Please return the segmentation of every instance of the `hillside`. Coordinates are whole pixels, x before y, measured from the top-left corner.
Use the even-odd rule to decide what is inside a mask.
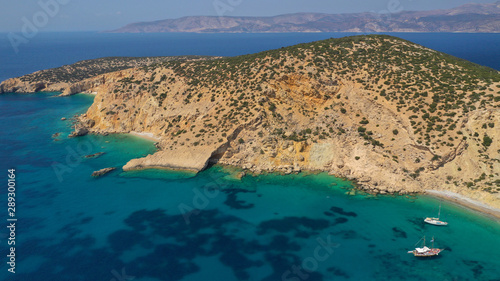
[[[181,56],[179,57],[108,57],[81,61],[70,65],[66,65],[56,68],[38,71],[21,77],[9,79],[0,84],[0,93],[13,92],[24,93],[44,91],[48,92],[53,91],[59,91],[68,94],[85,91],[79,86],[77,82],[103,74],[126,69],[145,66],[161,62],[173,60],[195,60],[206,59],[206,57],[190,56]]]
[[[134,23],[110,32],[127,33],[156,32],[239,33],[286,32],[470,32],[495,33],[500,32],[500,1],[495,3],[481,4],[468,4],[455,8],[447,10],[417,11],[403,11],[395,13],[383,12],[378,13],[374,12],[346,14],[333,14],[307,13],[289,14],[270,17],[239,17],[195,16],[149,22]],[[395,10],[402,9],[398,5]]]
[[[158,138],[159,152],[144,158],[131,160],[123,169],[163,168],[201,171],[211,163],[237,166],[254,173],[272,172],[291,173],[303,170],[322,171],[357,181],[360,187],[373,193],[400,192],[421,192],[429,189],[454,191],[494,206],[500,207],[500,83],[500,75],[498,71],[462,60],[395,37],[376,35],[367,35],[320,41],[244,56],[197,61],[170,61],[100,75],[76,83],[86,86],[85,91],[97,93],[94,103],[80,119],[79,133],[121,133],[136,132],[152,134]]]

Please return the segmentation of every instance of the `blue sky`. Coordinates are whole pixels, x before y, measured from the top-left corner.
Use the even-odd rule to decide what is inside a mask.
[[[149,21],[195,15],[255,16],[269,16],[288,13],[305,12],[344,13],[373,11],[375,12],[384,11],[445,9],[471,2],[482,3],[488,3],[495,2],[495,0],[14,0],[3,0],[0,6],[0,32],[20,32],[26,22],[36,22],[42,31],[99,31],[115,29],[132,22]]]

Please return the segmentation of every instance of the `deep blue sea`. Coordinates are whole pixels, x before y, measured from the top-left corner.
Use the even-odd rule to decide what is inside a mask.
[[[270,34],[200,34],[172,33],[122,34],[85,32],[75,33],[40,33],[26,43],[20,45],[17,54],[9,41],[6,33],[0,33],[0,81],[40,70],[73,63],[82,60],[110,56],[165,56],[188,55],[233,56],[258,52],[306,42],[353,35],[358,33],[292,33]],[[500,70],[500,34],[418,33],[388,33],[436,50],[469,60],[473,62]]]
[[[216,166],[197,175],[152,170],[125,173],[119,168],[131,159],[153,153],[155,149],[152,142],[129,135],[67,137],[71,130],[71,117],[86,111],[93,101],[93,96],[81,94],[70,97],[55,97],[56,93],[19,94],[0,95],[0,210],[0,280],[45,281],[122,281],[127,280],[148,281],[171,280],[195,281],[208,280],[291,280],[500,280],[500,223],[494,219],[443,201],[441,217],[450,223],[442,228],[424,224],[423,218],[437,213],[440,201],[429,197],[346,195],[353,187],[349,182],[323,174],[246,176],[241,181],[233,177],[237,170]],[[346,34],[146,34],[40,33],[15,54],[7,42],[0,40],[0,80],[85,59],[108,56],[194,55],[237,55]],[[500,35],[482,34],[398,34],[403,38],[491,67],[500,69]],[[7,174],[9,168],[16,168],[16,274],[8,272]],[[438,258],[418,259],[406,253],[425,235],[428,242],[435,236],[435,246],[445,249]],[[93,171],[107,167],[118,167],[116,171],[97,179],[90,176]],[[99,158],[86,159],[82,156],[104,152]]]

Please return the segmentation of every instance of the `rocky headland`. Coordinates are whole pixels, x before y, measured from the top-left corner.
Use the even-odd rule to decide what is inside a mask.
[[[96,93],[94,103],[79,119],[76,135],[87,133],[143,133],[158,139],[158,152],[143,158],[132,160],[124,166],[123,170],[159,168],[200,171],[215,163],[240,167],[249,172],[257,174],[267,172],[293,173],[303,171],[322,171],[356,181],[359,187],[373,193],[411,193],[429,190],[452,191],[500,209],[500,73],[496,71],[390,36],[370,35],[325,40],[240,57],[197,60],[173,60],[103,74],[75,82],[69,86],[86,85],[85,90]],[[12,89],[21,78],[2,83],[0,89]]]
[[[102,83],[106,83],[106,76],[102,75],[108,73],[132,68],[143,67],[157,63],[173,60],[200,60],[209,59],[209,57],[197,56],[180,56],[178,57],[110,57],[81,61],[74,64],[61,66],[57,68],[42,70],[23,76],[6,80],[0,84],[0,93],[30,93],[43,91],[44,92],[60,92],[64,96],[85,92],[96,94],[91,89],[98,86]]]

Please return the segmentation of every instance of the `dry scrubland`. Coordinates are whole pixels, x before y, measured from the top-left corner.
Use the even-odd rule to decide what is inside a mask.
[[[174,58],[152,58],[131,62],[114,62],[124,70],[100,66],[99,61],[87,61],[88,73],[81,68],[63,82],[57,80],[58,75],[41,74],[7,80],[0,87],[0,91],[32,91],[41,82],[44,90],[57,88],[65,94],[80,92],[98,93],[87,114],[79,116],[81,132],[110,133],[145,132],[160,138],[158,152],[145,158],[131,160],[124,169],[138,169],[152,167],[200,171],[212,163],[238,166],[254,173],[271,172],[294,173],[302,170],[325,171],[335,175],[357,180],[360,187],[374,193],[399,192],[420,192],[428,189],[453,191],[500,208],[500,73],[496,71],[391,36],[369,35],[319,41],[255,54],[229,58],[184,57]]]

